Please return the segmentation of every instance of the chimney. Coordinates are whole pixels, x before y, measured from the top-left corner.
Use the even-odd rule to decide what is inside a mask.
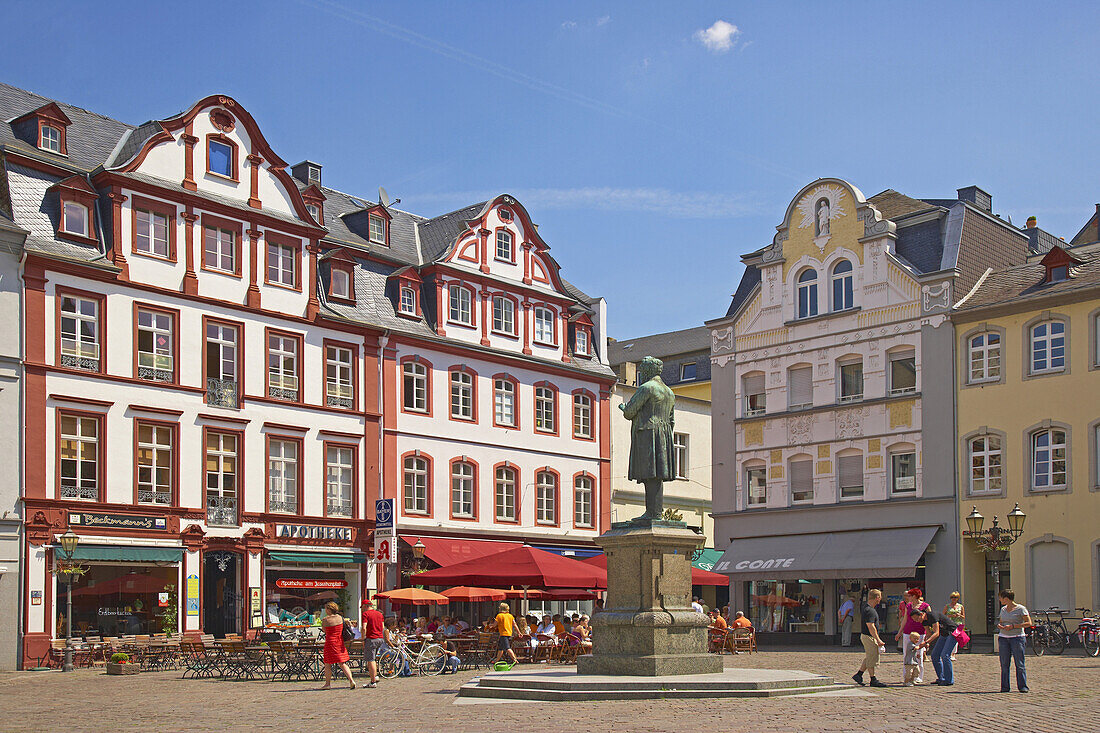
[[[959,201],[964,201],[972,204],[976,207],[985,212],[992,213],[992,198],[989,193],[976,186],[968,186],[968,187],[957,189],[957,196]]]
[[[1037,216],[1029,216],[1026,221],[1026,229],[1035,229],[1037,226]]]
[[[316,184],[318,187],[322,185],[321,175],[322,165],[306,160],[292,166],[291,170],[292,176],[306,184]]]

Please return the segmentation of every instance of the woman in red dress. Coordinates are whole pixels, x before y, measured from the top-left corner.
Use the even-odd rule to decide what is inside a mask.
[[[344,623],[344,619],[339,613],[339,605],[334,602],[329,602],[324,607],[325,616],[320,623],[325,635],[325,642],[323,653],[324,684],[321,689],[331,689],[332,673],[330,665],[338,663],[349,683],[351,690],[356,688],[348,663],[349,655],[345,647],[342,635]]]

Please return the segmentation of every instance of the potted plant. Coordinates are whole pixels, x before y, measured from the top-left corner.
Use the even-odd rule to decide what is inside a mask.
[[[140,666],[133,661],[128,654],[121,652],[112,654],[106,665],[106,673],[109,675],[126,675],[137,674],[140,670]]]

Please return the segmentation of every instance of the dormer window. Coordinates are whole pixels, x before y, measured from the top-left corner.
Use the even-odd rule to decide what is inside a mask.
[[[416,292],[412,287],[404,286],[400,288],[399,308],[401,313],[412,315],[416,315]]]
[[[369,215],[369,241],[373,243],[382,244],[386,244],[386,221],[383,217],[375,215]]]
[[[575,334],[575,350],[577,354],[584,355],[589,355],[589,338],[587,330],[582,329],[578,329]]]
[[[72,201],[65,201],[63,204],[62,231],[66,233],[85,237],[89,237],[88,228],[88,207],[82,204]]]
[[[1083,261],[1075,257],[1060,246],[1055,245],[1043,258],[1041,262],[1045,269],[1043,283],[1053,283],[1068,280],[1071,276],[1071,268],[1076,265],[1080,265]]]
[[[209,173],[236,180],[236,149],[228,140],[211,137],[207,142],[207,168]]]
[[[1069,275],[1069,268],[1066,264],[1061,266],[1053,267],[1050,270],[1049,282],[1059,282],[1068,279]]]
[[[319,184],[321,181],[321,167],[313,165],[307,165],[307,178],[309,182],[314,182]]]
[[[321,216],[321,212],[320,207],[314,204],[306,204],[306,208],[310,215],[316,222],[321,223],[322,221]]]
[[[496,232],[496,259],[510,262],[514,262],[514,250],[513,245],[514,241],[512,233],[507,230],[501,229]]]
[[[341,268],[334,268],[331,270],[330,285],[330,295],[334,297],[349,300],[353,299],[353,294],[351,278],[351,274],[348,270]]]
[[[39,145],[40,149],[57,154],[63,154],[62,139],[62,131],[58,128],[51,125],[42,124],[40,128],[40,141]]]

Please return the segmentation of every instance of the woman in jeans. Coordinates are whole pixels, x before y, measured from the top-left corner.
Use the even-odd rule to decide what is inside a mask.
[[[1010,692],[1009,671],[1010,661],[1014,662],[1016,673],[1017,688],[1020,693],[1029,692],[1025,666],[1025,629],[1033,625],[1028,610],[1014,601],[1014,591],[1010,589],[1000,590],[999,599],[1002,606],[999,614],[998,631],[998,645],[1001,675],[1000,692]]]
[[[921,639],[920,643],[924,642],[926,634],[925,628],[920,621],[913,618],[913,614],[917,612],[928,612],[932,610],[929,604],[924,601],[922,596],[923,592],[920,588],[914,587],[906,590],[905,601],[898,605],[898,613],[900,629],[895,636],[895,641],[901,641],[903,654],[907,652],[912,643],[909,635],[914,632],[920,635]],[[917,685],[923,682],[924,670],[924,655],[922,653],[917,655],[918,674],[914,681]]]

